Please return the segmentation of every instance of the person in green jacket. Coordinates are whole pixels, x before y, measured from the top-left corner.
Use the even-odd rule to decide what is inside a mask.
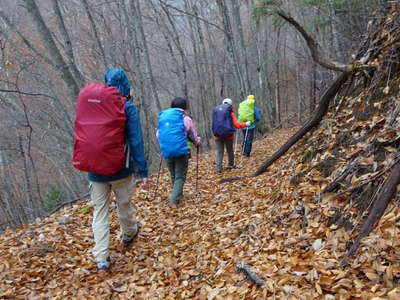
[[[238,112],[239,116],[239,122],[244,123],[250,121],[251,125],[244,129],[242,129],[243,134],[242,155],[247,156],[245,157],[250,157],[256,124],[261,118],[261,113],[258,107],[254,106],[256,101],[254,95],[248,95],[246,100],[242,101],[239,106]]]

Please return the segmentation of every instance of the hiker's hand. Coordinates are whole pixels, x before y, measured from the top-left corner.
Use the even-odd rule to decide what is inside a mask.
[[[140,189],[147,190],[149,182],[148,178],[142,178],[140,182],[139,187]]]
[[[248,127],[252,124],[251,123],[250,121],[246,121],[245,125],[246,123],[246,127]]]
[[[199,136],[197,136],[196,141],[196,147],[200,147],[201,145],[201,137]]]

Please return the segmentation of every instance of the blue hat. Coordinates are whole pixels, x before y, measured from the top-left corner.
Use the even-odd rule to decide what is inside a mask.
[[[114,87],[118,90],[120,94],[124,97],[128,96],[130,92],[131,86],[125,73],[123,70],[117,68],[113,68],[106,71],[104,75],[104,80],[106,85]]]

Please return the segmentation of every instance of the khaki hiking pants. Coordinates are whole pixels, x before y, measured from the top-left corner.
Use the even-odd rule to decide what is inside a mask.
[[[106,260],[109,256],[109,237],[110,233],[109,226],[109,202],[112,190],[115,196],[118,218],[123,236],[132,236],[136,234],[138,229],[136,219],[134,215],[134,209],[131,200],[134,188],[134,184],[131,175],[129,177],[114,181],[106,182],[90,182],[90,193],[92,202],[94,207],[92,227],[94,235],[95,245],[93,250],[93,254],[97,262]]]

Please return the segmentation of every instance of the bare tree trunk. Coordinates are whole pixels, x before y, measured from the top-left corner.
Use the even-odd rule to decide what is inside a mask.
[[[331,45],[331,49],[334,49],[333,53],[335,53],[338,58],[342,60],[342,52],[340,48],[340,45],[339,40],[340,34],[337,30],[336,27],[337,27],[335,18],[334,13],[335,15],[335,10],[334,5],[332,2],[332,0],[328,0],[329,4],[328,6],[329,14],[329,21],[330,19],[329,26],[331,38],[330,41]]]
[[[211,111],[211,107],[209,105],[210,101],[207,101],[207,91],[206,86],[208,82],[206,76],[208,75],[206,71],[207,58],[205,55],[205,51],[204,38],[202,34],[200,23],[197,21],[193,21],[189,20],[190,34],[192,41],[192,47],[194,55],[195,66],[194,67],[197,78],[199,78],[199,89],[200,95],[197,100],[202,104],[198,106],[198,123],[201,124],[200,128],[201,134],[207,143],[209,138],[211,138],[208,130],[204,130],[207,128],[206,124],[210,124],[209,111]],[[193,5],[192,7],[195,16],[197,8]],[[187,9],[189,4],[185,1]]]
[[[301,124],[302,120],[302,92],[301,94],[302,87],[300,71],[300,66],[298,62],[295,67],[296,69],[296,80],[297,98],[297,120],[298,124]]]
[[[148,156],[149,163],[151,163],[151,159],[157,151],[158,146],[153,129],[156,128],[156,112],[151,107],[151,100],[150,102],[152,92],[145,89],[147,76],[145,69],[147,64],[143,64],[143,59],[142,55],[143,51],[143,47],[141,41],[141,33],[138,26],[136,24],[137,20],[131,16],[135,13],[134,3],[130,0],[124,0],[121,4],[121,13],[124,17],[127,25],[127,30],[129,38],[127,42],[128,43],[131,55],[129,58],[133,60],[133,67],[135,78],[134,99],[138,102],[141,119],[145,121],[144,131],[144,135],[148,137],[144,139],[145,145],[145,151]]]
[[[236,79],[240,90],[240,94],[242,99],[246,96],[246,89],[241,71],[239,65],[240,63],[237,58],[236,47],[232,30],[232,28],[228,12],[229,12],[225,0],[217,0],[217,4],[221,15],[224,29],[225,37],[224,41],[225,43],[226,50],[232,66],[234,70]]]
[[[142,16],[140,5],[140,0],[131,0],[131,6],[133,18],[131,19],[138,31],[138,38],[140,38],[141,45],[143,49],[145,60],[145,64],[146,72],[149,77],[150,81],[150,87],[154,102],[155,102],[157,110],[160,111],[162,110],[157,91],[157,87],[155,81],[150,58],[150,54],[147,43],[146,37],[144,32]]]
[[[50,0],[56,17],[55,19],[57,23],[62,37],[64,41],[64,45],[66,55],[69,61],[68,64],[70,71],[74,74],[74,78],[77,86],[82,87],[84,82],[84,79],[81,73],[77,67],[73,49],[71,40],[65,24],[64,20],[59,3],[59,0]]]
[[[25,153],[23,145],[22,139],[19,135],[19,149],[22,161],[23,161],[23,168],[25,183],[25,190],[24,188],[25,194],[27,207],[30,211],[30,212],[35,214],[35,218],[37,216],[35,212],[36,212],[36,203],[34,203],[33,191],[32,190],[31,180],[29,174],[27,159]]]
[[[22,41],[26,47],[39,57],[45,62],[50,65],[54,65],[51,59],[42,53],[44,52],[40,50],[33,45],[29,39],[18,30],[14,23],[12,23],[6,14],[2,11],[0,6],[0,16],[7,26],[11,28],[18,36]],[[16,48],[18,48],[18,46],[13,43],[12,38],[8,41]],[[5,32],[6,34],[7,36],[7,32]]]
[[[167,9],[161,1],[161,7],[163,10],[167,18],[172,29],[171,36],[172,34],[172,36],[181,59],[181,66],[182,70],[178,70],[178,72],[181,72],[183,76],[183,81],[181,82],[183,94],[185,98],[188,98],[188,88],[187,73],[187,69],[186,67],[188,64],[185,53],[182,46],[180,39],[180,35],[176,27],[176,23],[172,19],[170,14]]]
[[[95,42],[100,52],[101,59],[103,60],[104,68],[108,68],[109,66],[105,51],[101,41],[101,37],[100,36],[94,19],[92,14],[92,10],[87,1],[88,0],[81,0],[83,4],[84,8],[89,20],[89,22],[95,38]]]
[[[158,7],[150,0],[150,6],[151,4],[156,15],[155,20],[160,29],[162,35],[163,35],[166,45],[166,49],[172,60],[173,64],[173,69],[171,74],[177,77],[178,82],[174,85],[173,89],[175,94],[177,90],[181,90],[183,95],[186,97],[188,92],[187,87],[187,71],[181,72],[180,64],[176,54],[175,53],[172,40],[173,34],[164,19],[165,19],[161,12],[157,9]],[[186,68],[186,60],[185,59],[181,61],[184,65],[183,68]],[[164,14],[168,13],[168,11],[164,11]]]
[[[280,54],[279,47],[280,39],[281,27],[279,27],[277,31],[276,43],[275,52],[276,57],[275,70],[275,111],[276,115],[275,116],[276,124],[279,128],[282,124],[281,123],[281,107],[280,82]]]
[[[65,83],[71,100],[76,98],[79,92],[80,87],[77,85],[75,80],[56,45],[56,44],[52,37],[52,33],[45,23],[40,12],[35,0],[24,0],[25,4],[26,4],[28,13],[30,14],[46,47],[49,52],[52,62],[53,66],[57,72],[59,72]]]
[[[248,57],[245,42],[240,13],[240,5],[238,0],[231,0],[230,2],[234,21],[235,19],[234,25],[236,26],[236,30],[238,35],[239,43],[239,50],[240,56],[238,60],[242,71],[240,72],[243,74],[244,88],[245,93],[255,93],[252,91],[251,82],[249,76],[249,69],[248,71],[249,66]]]
[[[309,113],[312,114],[315,110],[316,106],[317,92],[317,66],[315,63],[311,63],[311,87],[310,92],[309,109]]]
[[[267,26],[262,26],[258,20],[255,25],[255,35],[257,54],[257,69],[259,84],[259,89],[261,96],[261,101],[258,102],[260,106],[260,102],[264,104],[263,109],[268,113],[266,114],[269,118],[268,123],[272,124],[276,123],[275,116],[276,116],[275,112],[274,97],[273,90],[271,86],[272,85],[269,76],[268,78],[269,72],[269,62],[268,60],[270,56],[268,52],[269,52],[269,41],[266,37],[268,32],[266,30]],[[264,37],[264,41],[262,44],[262,37]]]
[[[217,80],[218,74],[218,70],[220,69],[217,64],[218,63],[225,60],[223,57],[221,60],[217,47],[213,42],[213,34],[211,31],[211,25],[205,23],[206,38],[205,39],[207,42],[209,48],[210,54],[208,57],[211,62],[209,66],[209,72],[208,72],[211,77],[210,91],[211,93],[211,100],[214,106],[220,103],[218,97],[221,98],[223,97],[223,88],[218,92]],[[221,82],[221,86],[223,86],[223,76]]]

